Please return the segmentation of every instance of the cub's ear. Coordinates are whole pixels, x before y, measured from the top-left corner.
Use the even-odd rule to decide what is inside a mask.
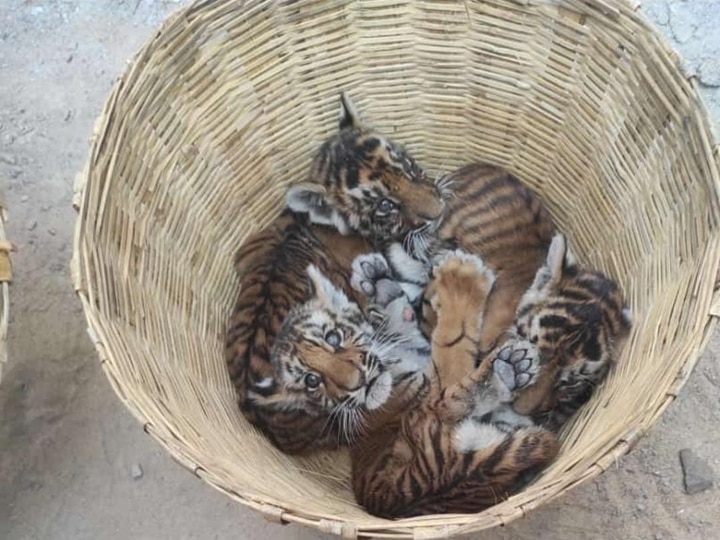
[[[330,280],[314,265],[310,264],[307,268],[307,273],[309,278],[310,292],[311,297],[321,303],[325,308],[336,309],[341,309],[349,305],[349,301],[344,292],[334,286]]]
[[[305,182],[291,186],[286,193],[286,204],[292,210],[299,213],[305,213],[309,214],[311,221],[318,224],[333,225],[332,214],[333,216],[332,208],[328,205],[325,197],[327,192],[323,185]]]
[[[576,261],[574,256],[568,246],[566,237],[558,232],[553,238],[549,247],[545,265],[538,270],[534,281],[531,287],[532,290],[538,291],[546,287],[556,285],[560,280],[564,273],[572,271],[576,269]]]
[[[357,110],[354,105],[349,96],[346,92],[342,92],[341,97],[341,103],[339,121],[339,130],[348,129],[356,129],[362,127]]]

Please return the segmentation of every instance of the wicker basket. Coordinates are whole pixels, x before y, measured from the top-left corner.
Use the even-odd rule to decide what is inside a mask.
[[[104,369],[119,397],[177,460],[210,484],[275,521],[300,523],[347,537],[432,538],[480,530],[508,522],[602,472],[628,451],[676,396],[712,329],[712,296],[720,249],[719,173],[707,120],[693,79],[683,76],[678,58],[628,3],[617,1],[445,1],[317,0],[255,1],[201,0],[168,20],[131,63],[114,88],[97,125],[87,168],[78,178],[76,203],[79,213],[73,259],[74,280]],[[224,363],[223,348],[226,321],[239,288],[231,258],[246,236],[277,216],[287,184],[303,178],[313,150],[335,128],[339,92],[347,88],[367,121],[404,144],[432,171],[448,171],[469,160],[485,160],[507,167],[544,196],[560,228],[569,233],[580,259],[619,278],[638,320],[617,367],[589,405],[565,431],[562,454],[527,490],[482,513],[388,521],[369,516],[352,501],[347,455],[333,452],[295,460],[276,451],[240,417]]]

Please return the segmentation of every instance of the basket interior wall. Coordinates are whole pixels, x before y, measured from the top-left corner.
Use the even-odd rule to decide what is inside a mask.
[[[708,147],[703,119],[697,118],[696,97],[685,80],[668,75],[676,68],[652,35],[640,31],[640,24],[615,25],[615,18],[580,2],[544,3],[492,2],[359,2],[349,1],[237,2],[200,3],[166,26],[115,91],[115,107],[93,155],[83,207],[79,258],[88,315],[96,330],[111,381],[124,400],[182,462],[228,490],[318,515],[364,519],[346,486],[348,471],[345,456],[323,455],[296,461],[274,451],[241,420],[223,362],[225,322],[238,290],[231,259],[245,237],[277,214],[287,183],[303,178],[313,150],[335,127],[339,91],[349,90],[365,119],[410,148],[431,171],[446,172],[474,158],[507,166],[543,195],[562,230],[567,231],[581,259],[618,277],[640,322],[626,347],[618,369],[567,435],[563,454],[534,488],[536,494],[556,483],[571,484],[628,433],[647,426],[683,364],[700,346],[717,258],[717,180],[706,159],[691,149]]]

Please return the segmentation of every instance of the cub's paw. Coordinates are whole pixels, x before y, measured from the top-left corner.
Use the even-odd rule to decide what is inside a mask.
[[[475,308],[483,305],[495,281],[494,273],[485,265],[480,257],[468,254],[460,250],[446,252],[436,258],[433,270],[434,281],[429,289],[430,304],[437,313],[443,306],[472,304]]]
[[[527,340],[509,340],[502,347],[496,355],[493,361],[493,370],[500,380],[510,392],[520,391],[536,382],[540,371],[540,358],[536,347]]]
[[[353,260],[352,267],[351,286],[357,291],[365,295],[371,302],[380,306],[385,306],[398,297],[403,296],[404,292],[400,284],[394,279],[389,265],[383,255],[379,253],[372,253],[358,256]]]

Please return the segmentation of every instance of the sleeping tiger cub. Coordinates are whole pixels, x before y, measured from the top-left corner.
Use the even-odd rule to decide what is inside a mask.
[[[520,488],[527,475],[553,459],[558,447],[555,431],[534,424],[533,417],[546,415],[561,425],[569,411],[581,406],[605,375],[614,357],[615,342],[629,326],[617,286],[600,274],[580,270],[567,250],[564,236],[555,236],[544,265],[539,269],[518,310],[516,322],[505,335],[505,339],[487,355],[477,347],[487,311],[486,300],[494,285],[494,275],[478,258],[457,252],[443,258],[426,293],[437,316],[431,347],[432,362],[425,374],[421,370],[423,352],[422,335],[404,315],[407,297],[397,293],[386,307],[371,306],[371,325],[361,324],[360,309],[342,296],[336,307],[322,313],[307,309],[283,331],[274,351],[278,362],[299,362],[298,353],[329,329],[342,328],[344,344],[335,350],[339,356],[350,343],[358,355],[362,349],[392,373],[392,391],[383,394],[384,404],[369,411],[359,399],[347,398],[342,406],[348,419],[343,424],[357,441],[351,448],[355,497],[369,512],[384,517],[401,517],[440,512],[477,512],[502,500]],[[525,400],[528,414],[520,414],[514,405]],[[364,392],[366,396],[378,382],[367,381]],[[411,356],[416,362],[402,363]]]
[[[568,247],[564,236],[556,234],[550,246],[546,263],[538,272],[531,286],[521,299],[510,334],[531,341],[542,359],[542,373],[534,385],[514,400],[513,409],[520,414],[532,416],[536,423],[555,431],[559,430],[576,411],[589,400],[595,387],[605,379],[613,362],[618,345],[629,333],[632,323],[631,312],[624,302],[622,294],[616,283],[601,273],[581,269]]]

